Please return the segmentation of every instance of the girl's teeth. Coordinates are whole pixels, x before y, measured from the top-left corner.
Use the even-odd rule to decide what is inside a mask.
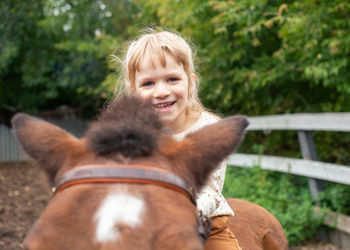
[[[160,108],[168,106],[172,104],[172,102],[168,102],[166,103],[156,104],[155,106],[159,108]]]

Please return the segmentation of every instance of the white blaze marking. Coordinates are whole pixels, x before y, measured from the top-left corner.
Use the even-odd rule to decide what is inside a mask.
[[[96,239],[100,242],[104,242],[113,241],[118,238],[119,233],[116,229],[116,224],[125,224],[131,227],[135,227],[137,225],[141,223],[141,213],[144,207],[144,203],[143,200],[131,195],[123,193],[117,194],[111,194],[106,197],[102,202],[100,207],[95,215],[95,220],[97,225],[96,230]]]

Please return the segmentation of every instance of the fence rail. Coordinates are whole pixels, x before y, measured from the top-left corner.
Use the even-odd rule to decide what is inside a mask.
[[[249,167],[260,166],[262,169],[291,174],[307,177],[344,184],[350,185],[350,167],[342,165],[321,162],[308,160],[290,158],[282,157],[261,155],[245,154],[237,154],[230,155],[228,159],[228,164],[233,166],[244,167]]]
[[[293,114],[262,116],[249,117],[250,124],[247,129],[251,131],[262,130],[285,130],[308,131],[331,131],[346,132],[350,132],[350,112],[341,112],[339,113],[315,113]]]

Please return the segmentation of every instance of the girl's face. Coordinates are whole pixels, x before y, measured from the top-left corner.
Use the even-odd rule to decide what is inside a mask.
[[[189,79],[182,65],[178,64],[171,54],[166,54],[166,67],[163,67],[158,60],[154,68],[150,66],[149,60],[145,59],[140,68],[140,71],[136,71],[135,78],[135,93],[145,100],[150,101],[159,114],[160,118],[169,129],[174,133],[180,132],[186,128],[188,121],[186,113],[186,109],[188,105],[188,99]]]

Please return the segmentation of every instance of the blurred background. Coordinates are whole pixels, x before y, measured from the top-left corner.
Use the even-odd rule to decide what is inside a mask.
[[[183,34],[195,49],[197,70],[201,80],[200,97],[204,105],[218,114],[226,115],[239,113],[251,116],[277,114],[333,112],[350,112],[350,2],[338,0],[327,1],[307,0],[274,1],[258,0],[215,1],[211,0],[28,0],[1,0],[0,5],[0,123],[10,127],[10,117],[16,112],[25,112],[46,117],[63,114],[89,120],[94,118],[112,97],[119,74],[118,65],[110,60],[112,54],[122,57],[128,42],[150,27],[175,30]],[[295,245],[316,235],[320,222],[311,218],[313,203],[307,189],[306,178],[263,171],[259,169],[243,169],[229,168],[224,195],[250,199],[269,208],[282,222],[291,244]],[[296,132],[278,132],[249,132],[240,151],[247,153],[280,155],[301,158]],[[314,132],[319,160],[350,166],[350,133],[325,132]],[[319,198],[322,206],[345,214],[350,214],[350,187],[342,184],[326,183],[326,189]]]

